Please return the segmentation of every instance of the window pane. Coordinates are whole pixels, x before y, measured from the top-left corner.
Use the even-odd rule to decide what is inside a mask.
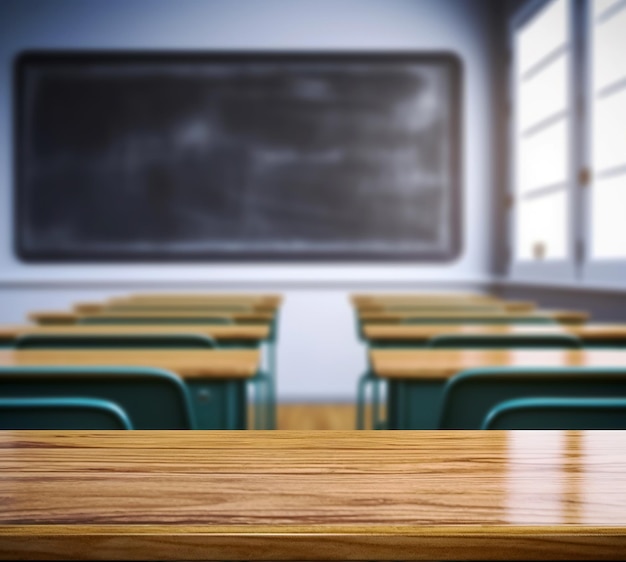
[[[596,25],[593,40],[593,53],[594,93],[626,77],[626,3],[620,11],[606,20]]]
[[[524,193],[530,190],[566,182],[568,178],[569,153],[568,138],[569,120],[564,119],[530,136],[522,136],[518,142],[519,152],[517,161],[519,166],[517,189],[518,193]]]
[[[593,111],[592,159],[594,171],[598,172],[626,164],[626,88],[612,95],[595,100]]]
[[[592,239],[592,259],[607,259],[626,258],[626,230],[624,226],[626,219],[626,173],[608,178],[596,180],[593,187],[592,210],[592,222],[593,226]]]
[[[518,60],[518,75],[523,74],[555,50],[567,43],[568,38],[567,27],[569,2],[565,0],[556,0],[550,3],[523,28],[517,34],[517,43],[516,47]]]
[[[568,209],[568,202],[566,189],[551,194],[530,199],[518,199],[517,210],[516,254],[517,260],[550,260],[563,259],[567,257]]]
[[[605,12],[605,11],[621,1],[622,0],[596,0],[592,3],[594,4],[593,10],[594,16],[598,16]]]
[[[567,62],[569,57],[564,54],[548,66],[530,78],[518,84],[517,92],[518,114],[518,131],[524,131],[542,121],[567,109],[568,103],[568,73]]]
[[[591,250],[591,260],[613,260],[626,258],[626,174],[623,169],[626,165],[626,88],[623,82],[626,78],[626,4],[609,3],[594,0],[594,14],[606,13],[607,9],[616,8],[609,16],[591,22],[592,98],[591,114],[592,118],[591,159],[594,175],[590,198]]]

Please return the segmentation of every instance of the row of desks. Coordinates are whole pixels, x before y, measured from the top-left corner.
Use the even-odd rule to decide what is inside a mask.
[[[261,408],[267,411],[263,423],[270,427],[275,426],[274,391],[275,352],[274,343],[278,309],[282,300],[279,295],[177,295],[136,295],[103,302],[85,304],[81,307],[99,307],[98,311],[91,313],[64,311],[30,315],[39,324],[8,326],[0,326],[0,343],[11,346],[19,337],[31,335],[134,335],[199,334],[213,338],[219,343],[220,350],[158,350],[154,349],[120,350],[113,349],[87,350],[50,349],[44,350],[0,350],[0,366],[9,367],[55,366],[77,366],[98,367],[102,366],[149,367],[164,369],[180,376],[190,389],[193,411],[198,427],[208,429],[245,429],[247,425],[247,384],[262,376],[266,387],[271,384],[255,402],[256,424],[261,423]],[[120,322],[88,324],[81,321],[97,316],[106,320],[112,312],[112,305],[121,307],[110,319],[118,318]],[[122,305],[134,307],[145,317],[145,324],[124,323],[125,319],[135,316],[134,312],[123,309]],[[201,322],[208,316],[226,317],[230,323],[220,324]],[[166,320],[183,315],[181,326]],[[265,344],[268,352],[264,354],[260,344]],[[269,359],[263,368],[263,355]],[[225,420],[230,420],[227,426],[223,425]],[[249,349],[238,349],[241,345]]]
[[[380,424],[378,403],[381,392],[377,381],[387,381],[387,426],[394,429],[434,429],[438,427],[446,384],[451,377],[468,370],[496,367],[510,368],[593,367],[626,367],[626,325],[587,324],[588,314],[583,311],[558,311],[536,310],[532,303],[508,303],[489,296],[443,295],[353,295],[352,300],[357,316],[359,335],[369,346],[368,371],[360,381],[360,388],[367,382],[373,383],[374,425]],[[578,337],[587,348],[623,347],[623,351],[576,351],[572,352],[550,351],[467,351],[427,349],[431,339],[446,335],[469,336],[493,336],[542,335],[567,334]],[[362,397],[359,403],[359,427],[363,422]]]

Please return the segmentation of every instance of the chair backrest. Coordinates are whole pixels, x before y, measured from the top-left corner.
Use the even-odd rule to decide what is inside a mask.
[[[528,349],[548,349],[552,348],[563,349],[579,349],[583,347],[581,340],[573,335],[565,333],[561,334],[497,334],[491,335],[469,334],[441,334],[430,339],[428,347],[435,348],[497,349],[501,348]]]
[[[33,333],[19,336],[15,341],[15,347],[19,349],[104,349],[121,348],[178,349],[210,349],[218,347],[216,341],[212,338],[203,334],[106,334],[43,334]]]
[[[116,404],[107,400],[88,398],[66,397],[45,398],[35,397],[25,398],[0,398],[0,429],[5,430],[35,429],[78,430],[95,430],[132,429],[132,424],[125,411]]]
[[[466,316],[459,314],[458,316],[432,317],[423,316],[421,317],[407,317],[402,320],[403,323],[412,324],[509,324],[516,325],[520,324],[541,325],[553,325],[558,324],[556,320],[547,316],[509,316],[505,315],[483,316]]]
[[[441,429],[480,429],[488,413],[497,405],[505,401],[522,398],[554,397],[569,398],[626,398],[626,366],[614,368],[559,367],[533,368],[504,368],[498,367],[470,370],[457,374],[448,381],[444,390],[440,423]]]
[[[208,315],[203,317],[181,315],[180,317],[176,316],[165,316],[151,315],[145,316],[139,315],[137,316],[123,315],[116,316],[112,315],[102,316],[95,315],[89,316],[79,317],[78,324],[131,324],[135,325],[168,324],[234,324],[233,320],[229,317]]]
[[[524,398],[505,401],[495,406],[487,415],[483,422],[482,429],[500,429],[504,430],[521,429],[564,429],[577,430],[600,429],[626,429],[626,398],[577,398],[542,397],[538,398]]]
[[[191,415],[191,404],[187,388],[183,382],[177,375],[161,369],[135,367],[0,367],[0,397],[6,398],[59,397],[71,396],[107,400],[118,404],[127,414],[135,429],[193,429],[195,424]]]

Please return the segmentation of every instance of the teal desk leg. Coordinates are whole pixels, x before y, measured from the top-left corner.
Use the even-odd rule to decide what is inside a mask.
[[[226,380],[204,379],[187,381],[192,401],[192,412],[196,420],[196,428],[201,429],[224,430],[236,429],[241,430],[247,429],[247,395],[246,388],[247,380],[230,379]]]
[[[262,372],[262,367],[260,372],[249,380],[249,384],[252,389],[252,398],[254,406],[254,429],[270,429],[270,419],[269,408],[273,382],[270,368],[267,373]],[[262,345],[259,341],[241,340],[233,340],[220,343],[220,348],[235,349],[241,348],[248,349],[262,349],[263,362],[268,353],[267,348],[269,340],[265,340]]]
[[[388,384],[388,406],[387,417],[388,429],[404,430],[409,429],[437,429],[439,426],[445,381],[439,380],[419,380],[389,379]]]

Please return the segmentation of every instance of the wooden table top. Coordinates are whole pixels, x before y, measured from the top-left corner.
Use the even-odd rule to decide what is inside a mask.
[[[390,350],[371,350],[369,354],[374,372],[381,377],[393,379],[447,379],[462,371],[486,367],[623,367],[626,372],[626,351],[582,350],[457,350],[450,349],[440,350]]]
[[[0,325],[0,340],[14,339],[22,335],[32,334],[51,335],[132,335],[179,334],[201,334],[214,338],[219,341],[239,340],[260,341],[268,338],[270,334],[269,324],[234,324],[230,325],[208,324],[162,324],[158,325],[98,324],[71,324],[69,325]]]
[[[397,432],[247,432],[229,431],[33,432],[0,431],[0,559],[215,560],[362,560],[623,559],[626,545],[626,431],[587,432],[411,431]]]
[[[462,335],[518,335],[541,334],[572,334],[584,340],[615,338],[626,339],[626,324],[561,324],[553,326],[545,325],[467,324],[463,325],[437,324],[374,324],[363,325],[363,334],[369,340],[381,340],[425,342],[436,336],[447,334]]]
[[[456,318],[463,319],[493,319],[505,318],[511,320],[533,318],[531,317],[548,318],[560,322],[575,322],[582,323],[588,320],[589,314],[583,311],[567,310],[548,310],[540,309],[535,311],[525,312],[489,311],[485,312],[475,311],[438,311],[420,311],[402,310],[379,312],[367,312],[359,313],[360,322],[383,323],[395,323],[402,322],[409,318],[433,318],[452,319]]]
[[[174,372],[184,379],[205,378],[236,379],[252,377],[257,373],[260,361],[260,350],[83,350],[0,350],[0,367],[51,366],[118,366],[151,367],[159,368]]]
[[[220,317],[229,318],[234,322],[271,322],[274,318],[274,313],[260,312],[255,312],[245,313],[220,311],[215,313],[208,311],[201,312],[189,311],[159,311],[148,310],[144,311],[122,311],[110,313],[105,312],[101,313],[81,314],[70,311],[52,311],[32,312],[28,317],[30,321],[45,323],[54,323],[71,324],[76,323],[85,318],[96,316],[100,318],[185,318],[195,319],[193,318]]]

